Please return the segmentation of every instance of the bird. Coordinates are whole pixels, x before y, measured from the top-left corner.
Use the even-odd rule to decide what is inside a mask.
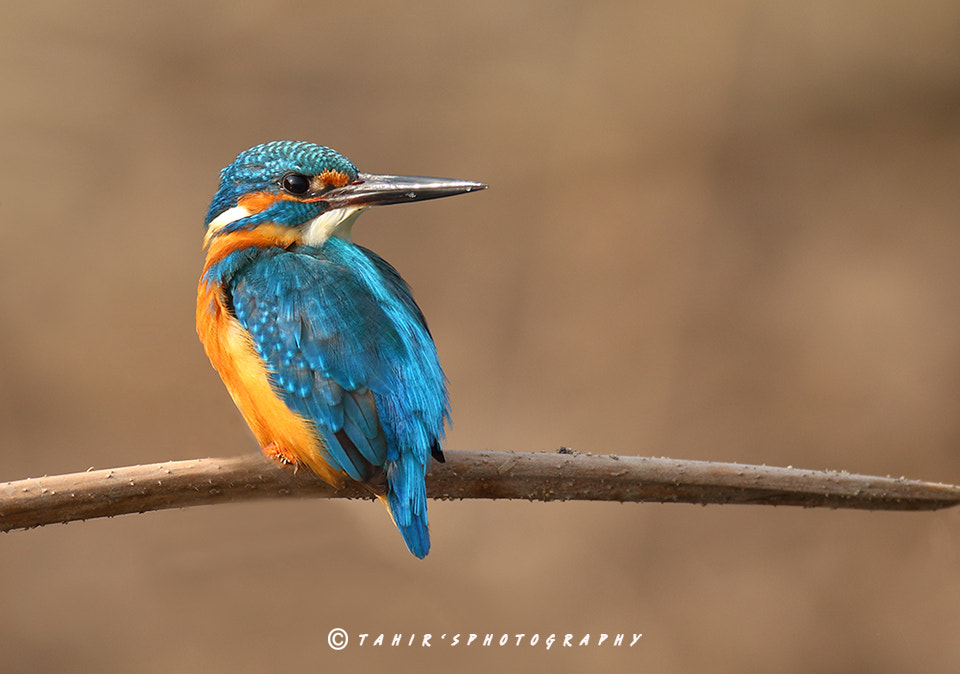
[[[197,330],[205,352],[266,455],[282,463],[307,467],[330,486],[339,487],[348,479],[363,483],[385,504],[409,551],[422,560],[430,551],[425,478],[433,460],[444,462],[441,441],[451,417],[447,384],[428,325],[407,284],[395,268],[371,250],[353,242],[352,230],[357,217],[369,207],[427,200],[486,189],[485,183],[450,179],[361,173],[347,157],[328,147],[301,141],[272,141],[245,150],[220,172],[218,188],[206,214],[203,247],[205,257],[197,294]]]

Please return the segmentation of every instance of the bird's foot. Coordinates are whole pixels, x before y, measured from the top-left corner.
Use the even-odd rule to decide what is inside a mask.
[[[263,453],[268,457],[284,465],[293,465],[295,473],[299,470],[299,463],[296,457],[285,448],[274,441],[262,448]]]

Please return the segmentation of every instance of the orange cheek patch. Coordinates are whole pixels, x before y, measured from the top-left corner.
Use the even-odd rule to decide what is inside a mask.
[[[252,192],[244,195],[238,199],[238,205],[248,210],[252,215],[261,212],[284,197],[278,194],[265,192]]]
[[[204,276],[213,265],[219,262],[235,251],[251,247],[269,247],[274,246],[284,248],[298,242],[300,235],[297,230],[287,227],[271,224],[265,224],[252,229],[216,236],[205,242],[205,247],[207,251],[207,259],[203,272]]]

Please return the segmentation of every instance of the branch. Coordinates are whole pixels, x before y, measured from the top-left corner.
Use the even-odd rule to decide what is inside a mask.
[[[580,454],[563,448],[557,453],[448,451],[446,463],[435,463],[427,480],[428,496],[440,499],[484,498],[488,499],[569,500],[719,504],[789,505],[876,510],[931,510],[960,504],[960,487],[898,478],[864,476],[846,473],[643,457]],[[361,484],[349,483],[337,491],[304,469],[296,473],[253,454],[235,458],[191,460],[118,468],[0,483],[0,531],[30,528],[47,524],[163,509],[281,497],[370,498],[371,492]]]

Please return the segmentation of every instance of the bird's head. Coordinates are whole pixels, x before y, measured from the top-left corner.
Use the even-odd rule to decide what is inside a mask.
[[[330,235],[350,240],[352,225],[358,214],[370,206],[417,201],[454,195],[484,189],[487,185],[469,181],[407,176],[361,174],[351,161],[330,148],[300,141],[276,141],[255,146],[239,154],[233,162],[221,171],[219,188],[209,208],[206,219],[206,240],[234,232],[250,230],[264,224],[296,230],[298,240],[311,245],[321,245]]]

